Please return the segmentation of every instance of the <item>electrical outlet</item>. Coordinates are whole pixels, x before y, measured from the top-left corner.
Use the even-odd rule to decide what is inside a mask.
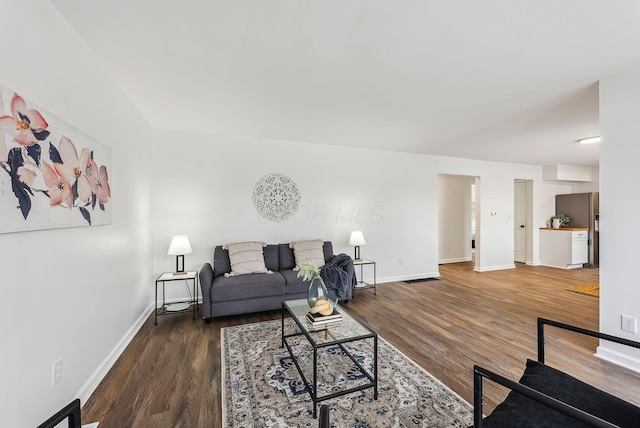
[[[53,363],[52,368],[52,386],[54,386],[60,382],[62,375],[62,359],[60,358]]]
[[[621,315],[621,329],[624,331],[636,334],[636,318],[624,315]]]
[[[404,259],[400,258],[398,260],[398,265],[402,266],[403,264],[403,260]]]

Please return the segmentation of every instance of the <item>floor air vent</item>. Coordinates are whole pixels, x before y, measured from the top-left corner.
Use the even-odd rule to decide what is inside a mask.
[[[422,282],[435,281],[439,280],[439,278],[420,278],[422,279],[417,279],[407,280],[403,281],[404,283],[409,284]]]

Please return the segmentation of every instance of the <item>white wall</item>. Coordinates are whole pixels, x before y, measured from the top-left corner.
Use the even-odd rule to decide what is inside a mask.
[[[90,393],[92,376],[150,303],[152,296],[150,241],[150,191],[148,149],[150,141],[150,128],[121,92],[103,73],[102,68],[47,0],[4,0],[0,36],[5,46],[0,74],[0,83],[112,148],[112,166],[109,177],[112,193],[112,225],[27,232],[0,235],[0,258],[2,301],[0,324],[2,328],[2,348],[0,354],[0,425],[10,427],[34,427],[81,393]],[[52,362],[62,357],[62,381],[52,387]]]
[[[637,255],[639,233],[638,220],[640,201],[638,194],[640,147],[637,140],[640,133],[640,121],[637,116],[640,111],[640,69],[633,69],[621,74],[602,79],[600,83],[600,123],[602,139],[600,154],[600,274],[601,287],[600,298],[600,330],[607,333],[625,337],[638,342],[640,338],[637,334],[626,333],[621,330],[621,314],[640,319],[640,266]],[[603,342],[598,350],[598,355],[640,370],[640,351],[626,349]]]
[[[580,182],[576,183],[574,189],[573,193],[579,193],[600,192],[600,185],[599,181],[600,177],[600,171],[599,167],[593,167],[591,170],[591,182]]]
[[[352,230],[363,230],[367,244],[361,247],[361,257],[377,260],[379,280],[404,279],[437,275],[437,176],[433,167],[433,158],[407,154],[270,140],[212,135],[186,131],[156,130],[154,140],[158,156],[154,158],[154,273],[173,269],[176,260],[166,254],[171,235],[183,233],[189,236],[194,252],[186,257],[186,268],[195,269],[211,259],[214,245],[245,240],[262,240],[273,244],[308,238],[319,238],[333,241],[335,253],[344,252],[353,256],[353,248],[347,244]],[[253,206],[252,193],[257,180],[270,173],[280,173],[288,176],[295,181],[302,196],[300,210],[290,219],[282,223],[268,222],[259,216]]]
[[[514,178],[533,180],[536,193],[534,204],[548,193],[544,189],[557,187],[542,182],[540,167],[332,146],[234,136],[224,136],[181,130],[155,129],[154,134],[154,221],[153,266],[154,274],[174,269],[175,258],[165,255],[172,235],[182,233],[189,235],[194,252],[186,257],[186,269],[194,269],[211,260],[213,245],[237,241],[258,239],[273,243],[310,238],[333,240],[335,251],[353,254],[353,248],[347,244],[351,230],[362,230],[368,243],[361,248],[362,256],[377,261],[379,282],[434,276],[438,275],[438,173],[481,177],[482,196],[478,207],[483,251],[478,270],[493,270],[513,267],[513,206]],[[252,203],[252,188],[260,178],[269,173],[283,173],[295,181],[302,195],[301,208],[293,218],[281,223],[268,222],[257,214]],[[536,228],[545,226],[545,219],[553,214],[553,207],[536,208]],[[535,233],[534,240],[537,249],[538,237]]]
[[[471,260],[471,207],[472,203],[471,186],[475,181],[475,177],[441,174],[438,178],[438,204],[439,226],[438,249],[438,263],[447,263]]]

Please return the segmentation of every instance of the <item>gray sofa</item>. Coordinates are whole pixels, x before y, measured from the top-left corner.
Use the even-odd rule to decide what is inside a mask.
[[[207,323],[213,317],[217,317],[270,310],[281,309],[283,301],[295,299],[306,298],[309,285],[309,281],[305,281],[294,272],[295,262],[293,251],[288,244],[267,244],[263,249],[265,267],[274,273],[257,273],[226,277],[224,274],[232,271],[228,251],[219,246],[214,247],[213,268],[210,263],[205,263],[199,271],[199,279],[202,292],[202,299],[203,317]],[[345,264],[344,269],[351,282],[350,287],[340,292],[347,295],[341,300],[348,300],[352,298],[355,281],[355,274],[353,264],[349,257],[349,262]],[[332,243],[325,240],[323,247],[325,263],[330,263],[334,258]],[[332,287],[341,287],[336,284],[326,284],[329,292],[329,297],[333,302],[337,297],[338,290]]]

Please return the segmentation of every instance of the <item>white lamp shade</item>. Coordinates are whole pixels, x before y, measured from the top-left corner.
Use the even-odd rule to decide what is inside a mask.
[[[173,237],[167,254],[170,255],[183,255],[192,253],[192,249],[188,237],[184,235],[178,235]]]
[[[349,242],[349,245],[360,246],[360,245],[364,245],[366,244],[362,231],[352,231]]]

